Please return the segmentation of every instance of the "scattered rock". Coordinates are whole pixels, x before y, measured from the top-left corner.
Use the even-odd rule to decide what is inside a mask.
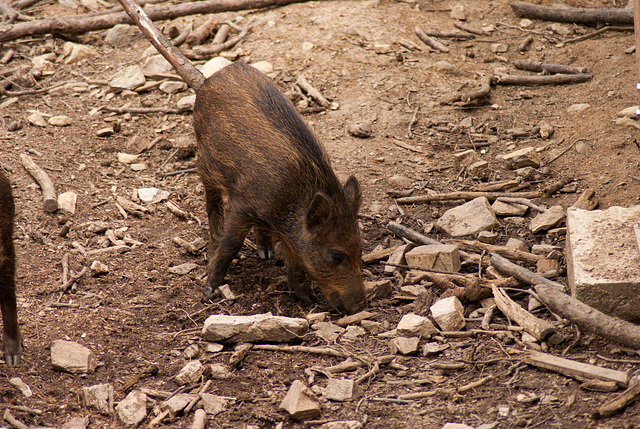
[[[315,334],[322,339],[328,343],[334,343],[337,339],[339,335],[343,333],[345,329],[337,325],[330,322],[320,322],[313,325],[312,328]]]
[[[109,269],[107,265],[99,261],[95,260],[91,263],[90,269],[92,273],[92,276],[97,276],[107,274],[109,273]]]
[[[362,429],[363,427],[362,423],[358,421],[354,420],[346,420],[344,421],[334,421],[325,423],[320,426],[319,425],[319,429]]]
[[[506,154],[498,155],[504,161],[506,168],[514,170],[525,167],[532,167],[537,168],[541,166],[541,161],[534,147],[528,147]]]
[[[411,285],[401,286],[400,290],[403,295],[407,296],[418,297],[423,294],[427,293],[427,290],[425,286],[421,285],[417,284],[419,285]]]
[[[167,200],[170,195],[170,191],[165,191],[154,187],[147,188],[139,188],[137,191],[138,197],[142,202],[146,203],[155,204]]]
[[[507,203],[497,200],[492,204],[492,208],[497,216],[505,217],[506,216],[523,216],[529,208],[525,205],[513,203]]]
[[[461,267],[460,254],[457,245],[437,244],[439,245],[425,245],[419,246],[406,253],[405,257],[409,266],[422,269],[449,272],[458,272]]]
[[[510,237],[505,244],[505,246],[511,248],[526,252],[530,251],[529,250],[529,246],[522,240],[518,238],[512,237]]]
[[[96,135],[99,137],[108,137],[114,134],[115,132],[114,128],[111,126],[103,128],[102,128],[96,131]]]
[[[126,427],[136,427],[147,417],[147,407],[146,409],[147,395],[137,390],[133,390],[117,405],[116,410],[120,422]]]
[[[337,379],[329,379],[324,394],[325,397],[330,400],[342,402],[349,402],[358,399],[361,394],[361,390],[354,380],[348,379]]]
[[[306,333],[309,327],[307,320],[300,318],[292,318],[281,316],[274,316],[270,313],[247,316],[239,316],[213,315],[205,320],[202,335],[205,340],[210,341],[241,342],[255,342],[259,341],[284,342],[298,338]]]
[[[321,413],[320,405],[316,396],[300,380],[294,380],[289,390],[280,405],[279,410],[287,412],[292,419],[299,420],[307,420],[319,417]]]
[[[89,373],[94,371],[97,366],[97,360],[91,350],[75,342],[63,340],[54,340],[51,347],[51,360],[53,369],[74,373]]]
[[[353,136],[359,138],[368,138],[372,136],[372,130],[369,124],[361,122],[356,122],[358,123],[353,123],[348,126],[348,133]]]
[[[572,28],[558,23],[554,23],[550,25],[551,30],[556,33],[560,35],[567,36],[572,34],[573,32]]]
[[[148,75],[165,75],[174,72],[173,66],[161,55],[153,55],[147,58],[143,67],[143,72]]]
[[[116,47],[127,45],[133,41],[133,30],[138,27],[133,27],[127,24],[118,24],[108,30],[105,36],[105,42],[111,46]]]
[[[214,57],[202,66],[202,72],[205,77],[209,77],[210,76],[219,70],[232,63],[224,57]]]
[[[250,65],[263,73],[267,75],[271,73],[273,73],[274,69],[272,64],[270,62],[266,61],[260,61],[250,64]]]
[[[465,327],[464,309],[458,298],[453,296],[437,300],[430,308],[432,316],[436,322],[443,331],[458,331]]]
[[[373,47],[376,54],[389,54],[389,53],[393,52],[392,47],[390,44],[382,43],[374,43]]]
[[[464,5],[458,4],[459,5],[455,5],[451,8],[450,17],[453,19],[464,21],[466,20],[466,10]]]
[[[193,110],[195,102],[195,98],[196,98],[195,94],[193,94],[181,98],[181,99],[177,101],[176,106],[178,109],[183,110]]]
[[[89,418],[90,417],[87,416],[83,417],[74,417],[69,420],[61,426],[61,429],[86,429],[89,424]]]
[[[398,335],[406,337],[426,337],[438,332],[434,325],[428,318],[411,313],[410,313],[403,316],[396,329]]]
[[[105,232],[109,229],[109,225],[106,222],[102,221],[94,221],[87,227],[87,231],[96,234],[101,234]]]
[[[385,329],[382,323],[380,322],[372,321],[368,320],[364,320],[361,322],[361,326],[369,333],[373,335],[375,335],[385,331]]]
[[[396,174],[396,175],[391,176],[387,181],[393,186],[403,189],[407,189],[412,187],[413,185],[413,180],[405,176]]]
[[[419,337],[406,337],[400,336],[393,338],[391,341],[393,349],[394,347],[401,355],[408,355],[413,354],[417,352],[420,339]]]
[[[141,68],[137,65],[132,65],[117,72],[109,81],[109,85],[112,89],[117,91],[128,90],[132,90],[145,84],[146,80]]]
[[[229,404],[235,402],[235,398],[224,397],[211,394],[207,393],[201,393],[200,396],[202,401],[203,407],[207,414],[215,415],[220,413],[224,411],[228,408]]]
[[[566,210],[561,206],[557,205],[550,208],[544,212],[539,214],[532,219],[530,223],[529,228],[533,234],[543,231],[545,231],[556,226],[562,222],[563,222],[566,216]]]
[[[458,237],[468,235],[474,235],[483,230],[490,230],[499,225],[497,218],[486,197],[479,197],[464,204],[446,211],[441,218],[434,224],[445,231],[453,237]]]
[[[425,356],[433,356],[439,354],[443,351],[449,348],[451,346],[448,344],[443,344],[436,342],[428,342],[423,345],[422,351],[422,355]]]
[[[494,232],[490,231],[480,231],[477,236],[478,241],[485,243],[492,244],[496,244],[498,239],[498,234]]]
[[[71,125],[73,122],[72,118],[63,115],[61,116],[53,116],[47,121],[50,125],[55,126],[62,127]]]
[[[504,53],[508,51],[508,45],[501,43],[495,43],[490,45],[490,48],[493,53]]]
[[[590,108],[591,106],[590,104],[586,103],[577,103],[579,104],[574,104],[568,107],[567,109],[567,113],[580,113]]]
[[[87,387],[83,387],[83,394],[85,406],[97,409],[101,414],[108,415],[112,415],[114,412],[114,390],[112,384],[101,384]]]
[[[364,286],[365,293],[367,300],[372,300],[384,298],[391,296],[392,292],[392,285],[390,280],[386,279],[387,280],[371,281],[367,281],[363,282]]]
[[[210,378],[215,379],[228,379],[231,375],[230,371],[223,365],[221,364],[211,364],[208,369]]]
[[[25,383],[24,383],[20,377],[13,377],[8,380],[10,384],[17,388],[25,398],[30,398],[33,394],[30,387]]]
[[[42,114],[38,112],[33,112],[27,116],[27,122],[28,122],[32,125],[40,127],[45,127],[47,126],[47,122],[44,118]]]
[[[192,271],[198,267],[198,265],[194,263],[185,263],[169,268],[166,270],[170,273],[180,275],[185,275]]]
[[[58,210],[69,215],[74,215],[76,211],[77,194],[72,191],[68,191],[58,195],[57,202],[58,200]]]
[[[194,360],[187,363],[179,372],[175,377],[175,381],[180,385],[183,385],[191,383],[196,383],[200,378],[204,370],[204,366],[202,364],[199,360]]]
[[[185,409],[190,402],[195,399],[199,397],[198,394],[179,393],[169,398],[163,402],[163,406],[169,409],[172,416],[173,416]]]
[[[159,87],[160,90],[165,93],[169,94],[173,94],[179,92],[185,91],[188,87],[186,83],[182,82],[170,81],[166,81],[168,82],[163,82]]]
[[[64,62],[66,64],[71,64],[79,62],[85,59],[95,57],[99,57],[100,55],[97,51],[90,47],[85,45],[77,44],[70,42],[66,42],[63,47],[63,54],[68,56]]]

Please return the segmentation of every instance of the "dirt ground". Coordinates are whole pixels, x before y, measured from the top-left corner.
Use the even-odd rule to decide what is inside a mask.
[[[168,96],[156,88],[136,95],[110,94],[105,83],[119,68],[141,63],[149,42],[138,33],[131,43],[115,48],[104,42],[104,30],[77,36],[33,36],[0,45],[0,57],[13,48],[16,56],[0,69],[30,64],[33,56],[53,52],[60,57],[53,72],[38,81],[38,88],[65,82],[86,82],[86,91],[63,90],[21,97],[0,110],[0,160],[12,182],[17,208],[15,240],[18,254],[18,303],[25,348],[22,364],[16,368],[0,365],[0,402],[40,409],[42,414],[11,410],[27,426],[61,427],[70,417],[90,416],[90,428],[119,427],[116,417],[101,415],[83,404],[82,387],[109,382],[116,388],[116,402],[124,398],[123,383],[155,364],[159,373],[141,379],[136,386],[171,391],[178,387],[172,378],[188,360],[182,352],[191,344],[199,345],[201,362],[228,364],[233,344],[216,353],[207,352],[199,334],[206,316],[217,313],[239,315],[269,312],[295,317],[329,309],[322,300],[315,307],[299,303],[282,285],[283,263],[261,262],[253,249],[245,246],[227,274],[237,301],[201,303],[205,256],[188,254],[172,243],[175,236],[190,242],[207,235],[203,190],[197,174],[163,175],[195,166],[193,156],[174,157],[175,148],[187,138],[193,139],[191,114],[119,114],[96,110],[101,107],[172,107],[191,90]],[[552,197],[536,200],[539,204],[570,206],[586,188],[594,189],[602,207],[636,205],[640,194],[638,129],[614,123],[620,110],[637,104],[635,56],[626,51],[634,45],[633,31],[609,32],[576,43],[558,43],[595,30],[581,25],[562,24],[566,35],[551,30],[551,22],[535,21],[524,29],[506,1],[475,2],[463,0],[437,2],[380,0],[307,2],[259,11],[220,14],[222,19],[242,16],[253,21],[253,32],[232,50],[242,62],[270,61],[279,88],[289,93],[301,73],[339,108],[304,116],[326,147],[339,177],[355,174],[364,188],[361,227],[364,252],[400,242],[386,227],[392,219],[441,240],[449,237],[427,227],[456,202],[398,206],[387,192],[413,189],[415,194],[469,190],[479,183],[516,178],[495,156],[528,146],[536,147],[546,166],[526,181],[525,190],[537,190],[560,179],[574,179],[570,185]],[[363,387],[362,399],[343,403],[323,401],[320,420],[363,420],[368,428],[440,427],[449,422],[505,428],[640,428],[640,403],[632,404],[623,413],[598,422],[590,414],[616,393],[583,390],[578,380],[520,364],[517,352],[522,346],[507,337],[480,337],[443,340],[450,348],[433,357],[397,355],[397,368],[385,368]],[[228,379],[215,380],[209,392],[238,399],[225,411],[210,418],[208,427],[309,427],[286,417],[277,407],[294,379],[306,381],[305,368],[338,364],[342,359],[315,355],[252,351]],[[587,67],[594,78],[575,86],[494,86],[487,101],[474,108],[439,104],[440,100],[455,91],[474,88],[480,77],[493,73],[532,75],[512,66],[516,58]],[[624,371],[636,371],[638,354],[561,324],[565,342],[543,345],[556,356],[571,345],[567,358]],[[61,236],[63,215],[43,212],[41,190],[22,166],[18,155],[28,153],[52,177],[58,193],[73,191],[79,196],[68,234]],[[51,369],[50,344],[59,338],[75,341],[93,350],[100,364],[92,374],[75,375]],[[457,33],[450,9],[463,4],[470,27],[493,27],[491,34],[464,41],[441,39],[451,49],[447,54],[429,49],[414,35],[416,25],[428,32]],[[177,217],[162,203],[151,205],[148,214],[123,216],[115,205],[116,197],[130,198],[141,187],[155,187],[170,192],[169,200],[192,215],[188,220]],[[84,257],[74,242],[89,250],[106,246],[104,235],[90,232],[89,225],[101,220],[120,235],[138,242],[127,253]],[[404,314],[426,308],[410,301],[391,297],[369,303],[375,319],[392,329]],[[368,359],[389,353],[389,341],[368,333],[353,341],[338,341],[337,347]],[[97,259],[108,266],[109,274],[84,276],[71,293],[60,292],[63,255],[69,254],[70,269],[76,273]],[[452,154],[472,147],[491,166],[483,179],[452,169]],[[562,238],[531,234],[525,226],[506,222],[497,231],[499,245],[516,236],[529,243],[565,244]],[[162,138],[138,158],[147,168],[139,172],[117,161],[118,152],[132,152],[131,141],[136,135],[143,144]],[[92,46],[101,56],[65,65],[61,47],[68,40]],[[84,11],[44,0],[23,12],[36,18],[77,14]],[[25,120],[33,111],[72,118],[70,126],[33,126]],[[366,265],[364,281],[391,279],[397,293],[403,275],[384,276],[382,264]],[[436,395],[402,404],[374,400],[432,388]],[[206,16],[190,16],[159,24],[181,28],[204,23]],[[17,376],[30,386],[34,396],[25,399],[7,380]],[[373,135],[365,140],[348,134],[350,125],[367,123]],[[621,7],[608,1],[572,0],[566,4],[577,7]],[[164,421],[159,427],[191,427],[192,414]],[[454,389],[489,375],[496,378],[461,395]],[[187,275],[171,274],[168,268],[189,262],[198,267]],[[465,362],[463,369],[446,370],[431,368],[432,363]],[[117,123],[120,131],[108,137],[97,137],[97,130]],[[546,123],[555,129],[550,139],[541,138],[536,127]],[[306,335],[302,345],[328,345],[315,335]],[[412,386],[402,382],[431,377],[435,382],[425,386]],[[568,106],[585,102],[591,106],[579,113],[567,112]],[[516,49],[529,34],[534,42],[523,54]],[[520,401],[519,394],[545,397],[533,404]],[[467,317],[480,304],[472,302],[464,305]],[[454,65],[448,72],[435,65],[442,60]],[[506,52],[492,52],[495,43],[507,45]],[[316,385],[326,387],[326,377],[316,376]],[[23,126],[14,132],[7,129],[15,120]],[[356,379],[365,371],[343,375]],[[508,324],[500,313],[494,322]],[[475,319],[466,328],[480,327]],[[441,291],[431,288],[433,300]]]

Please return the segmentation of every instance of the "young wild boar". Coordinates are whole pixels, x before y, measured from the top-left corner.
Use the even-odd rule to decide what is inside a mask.
[[[2,314],[4,329],[4,350],[5,362],[9,365],[19,365],[21,356],[22,339],[18,323],[15,287],[15,252],[13,242],[13,222],[15,209],[9,181],[0,170],[0,306]]]
[[[358,181],[352,175],[342,187],[331,168],[327,154],[291,104],[261,72],[239,61],[224,68],[208,78],[198,92],[194,109],[194,126],[198,143],[197,165],[205,189],[210,231],[210,258],[204,290],[205,297],[209,298],[223,282],[230,263],[242,246],[245,237],[253,226],[259,255],[263,260],[273,257],[273,242],[280,241],[285,257],[288,287],[302,300],[309,301],[312,296],[306,273],[316,282],[331,305],[351,313],[366,305],[361,274],[361,243],[356,216],[362,199]]]

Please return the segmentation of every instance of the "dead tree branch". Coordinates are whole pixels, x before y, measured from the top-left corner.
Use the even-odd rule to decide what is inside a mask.
[[[77,16],[55,17],[29,22],[0,26],[0,42],[5,42],[23,37],[54,33],[67,34],[78,34],[111,28],[117,24],[125,23],[134,24],[126,12],[117,12],[98,16],[91,17]],[[197,14],[209,14],[230,11],[235,11],[251,9],[258,9],[271,6],[280,6],[307,0],[207,0],[177,4],[170,4],[146,7],[145,10],[152,21],[173,19],[179,17]]]
[[[633,25],[633,10],[625,9],[607,9],[585,8],[563,8],[543,6],[520,1],[511,3],[511,7],[516,15],[528,18],[560,22],[569,22],[590,25],[606,24],[621,25]]]

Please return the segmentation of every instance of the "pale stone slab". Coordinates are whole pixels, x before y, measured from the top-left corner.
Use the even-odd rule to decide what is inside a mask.
[[[445,231],[453,237],[458,237],[468,235],[474,235],[483,230],[489,230],[499,225],[499,222],[486,197],[479,197],[464,204],[448,210],[438,219],[435,225]]]
[[[61,427],[61,429],[86,429],[89,424],[89,418],[90,417],[87,416],[83,417],[74,417],[69,420],[64,424]]]
[[[286,342],[300,337],[308,331],[309,325],[306,319],[280,316],[274,316],[270,313],[246,316],[213,315],[206,319],[204,325],[202,333],[204,339],[208,341],[245,342],[267,341],[274,342]]]
[[[411,267],[416,268],[449,272],[458,272],[461,267],[460,254],[457,245],[439,244],[441,245],[425,245],[419,246],[405,254],[406,261]]]
[[[116,408],[116,410],[119,419],[125,427],[136,427],[146,418],[147,414],[146,404],[147,400],[147,395],[137,390],[133,390],[121,401]]]
[[[432,322],[428,318],[411,313],[410,313],[403,316],[396,329],[399,336],[414,337],[427,336],[438,332]]]
[[[375,281],[367,281],[363,282],[364,286],[365,293],[366,299],[370,301],[372,300],[384,298],[391,296],[393,290],[391,281],[387,279],[383,280]]]
[[[53,368],[59,370],[74,373],[86,373],[93,372],[97,366],[97,359],[91,350],[75,342],[63,340],[56,340],[52,342],[51,351],[51,360]]]
[[[28,385],[19,377],[13,377],[8,380],[11,385],[12,385],[20,391],[26,398],[30,398],[33,394],[31,389],[29,385]]]
[[[112,415],[114,412],[114,390],[112,385],[107,383],[108,384],[101,384],[87,387],[83,387],[83,393],[85,405],[88,407],[92,407],[98,410],[101,414],[108,415]]]
[[[185,409],[190,402],[195,399],[199,397],[197,394],[179,393],[169,398],[162,404],[167,407],[171,414],[171,415],[175,415],[179,412]]]
[[[327,399],[335,401],[346,402],[352,401],[358,398],[361,393],[359,388],[355,381],[350,379],[329,379],[324,395]]]
[[[391,342],[392,346],[402,355],[409,355],[417,352],[420,340],[419,337],[404,337],[400,336],[392,339]]]
[[[505,166],[509,169],[513,169],[513,170],[529,166],[536,168],[540,167],[541,163],[540,159],[534,147],[526,147],[507,154],[499,155],[500,158],[505,162]]]
[[[556,226],[565,220],[566,214],[565,209],[561,206],[557,205],[550,208],[544,212],[537,215],[531,220],[529,228],[534,234],[543,231],[550,229]]]
[[[464,309],[458,298],[453,296],[437,300],[430,308],[433,318],[443,331],[457,331],[465,327],[464,313]]]
[[[179,385],[183,385],[197,382],[204,371],[204,367],[199,360],[194,360],[187,363],[179,372],[176,376],[175,380]]]
[[[218,396],[213,394],[205,393],[200,394],[203,405],[203,407],[207,414],[215,415],[225,411],[230,403],[235,402],[235,399],[227,397]]]
[[[296,420],[307,420],[317,418],[321,413],[320,405],[316,396],[299,380],[295,380],[280,405],[278,410],[282,410],[288,413],[290,417]]]
[[[528,211],[528,207],[524,205],[513,203],[507,203],[497,200],[491,205],[496,215],[504,217],[507,216],[522,216]]]
[[[640,257],[632,226],[640,219],[640,205],[627,208],[615,206],[605,210],[590,211],[578,209],[569,209],[567,215],[567,236],[566,240],[567,258],[567,277],[572,296],[589,305],[605,313],[637,323],[640,321]]]

